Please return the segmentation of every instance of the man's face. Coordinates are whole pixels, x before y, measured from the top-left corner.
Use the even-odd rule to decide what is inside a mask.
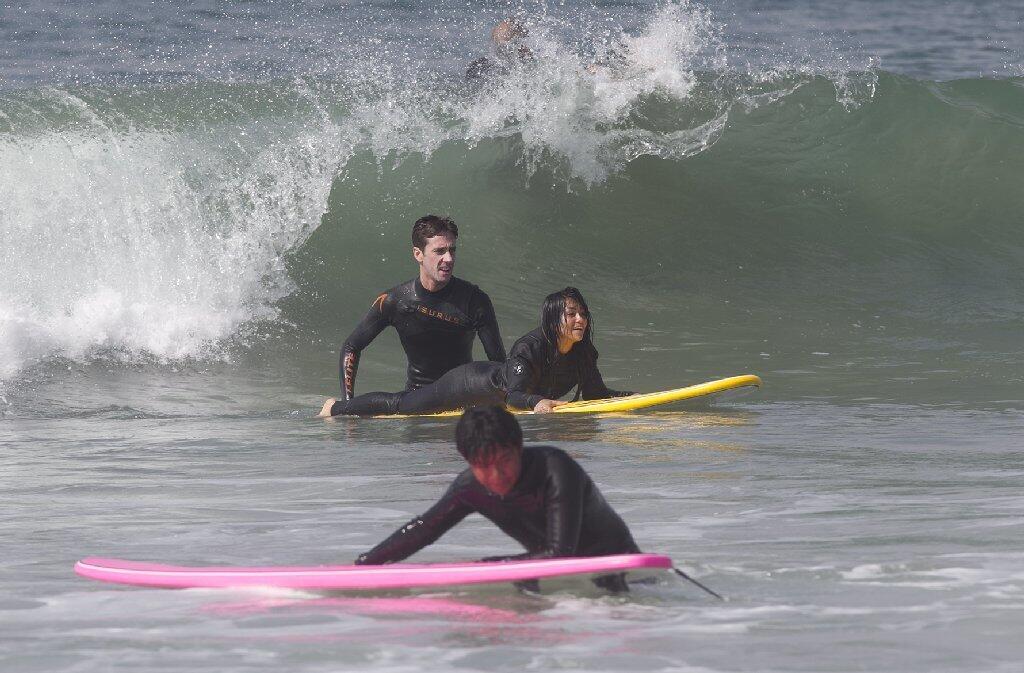
[[[455,263],[456,239],[450,233],[444,232],[427,239],[423,249],[413,247],[414,257],[421,268],[421,277],[424,276],[438,285],[444,285],[451,279]]]
[[[501,496],[507,495],[514,486],[519,477],[521,469],[521,450],[517,447],[505,449],[492,454],[488,459],[469,464],[472,472],[477,481],[489,491]]]

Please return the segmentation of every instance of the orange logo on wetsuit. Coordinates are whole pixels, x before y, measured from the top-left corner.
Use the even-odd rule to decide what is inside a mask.
[[[343,360],[344,382],[345,392],[349,399],[354,396],[354,381],[359,358],[357,353],[350,351],[346,351]]]
[[[388,293],[383,293],[377,297],[371,305],[371,308],[377,307],[380,312],[383,313],[383,305],[388,296]]]
[[[429,308],[419,303],[416,307],[417,312],[424,315],[462,326],[466,324],[465,320],[456,316],[446,314],[435,309]]]

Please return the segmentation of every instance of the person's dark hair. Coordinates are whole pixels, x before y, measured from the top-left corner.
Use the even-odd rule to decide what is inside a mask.
[[[412,242],[414,247],[424,250],[428,239],[442,233],[447,232],[454,238],[458,238],[458,228],[455,222],[449,217],[440,217],[435,215],[429,214],[418,219],[415,223],[412,230]]]
[[[592,334],[593,320],[588,307],[580,291],[573,287],[568,287],[549,295],[544,300],[541,311],[541,327],[546,347],[549,362],[554,359],[557,349],[559,332],[564,319],[565,304],[568,299],[574,299],[587,317],[587,324],[582,343],[587,344],[592,344]]]
[[[501,406],[483,406],[468,408],[462,415],[456,426],[456,448],[470,465],[489,461],[492,457],[509,449],[520,451],[522,447],[522,430],[513,415]]]

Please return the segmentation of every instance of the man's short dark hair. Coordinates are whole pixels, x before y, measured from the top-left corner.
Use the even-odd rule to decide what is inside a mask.
[[[469,407],[463,414],[456,427],[456,446],[460,454],[471,464],[489,461],[492,457],[509,449],[521,451],[523,439],[521,428],[512,414],[500,406]]]
[[[441,217],[430,214],[422,217],[416,221],[412,230],[412,242],[414,247],[424,250],[428,239],[442,233],[448,233],[454,238],[458,238],[458,228],[455,222],[449,217]]]

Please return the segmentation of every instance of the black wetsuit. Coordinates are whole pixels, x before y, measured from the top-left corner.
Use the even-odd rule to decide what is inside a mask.
[[[487,560],[511,560],[635,553],[639,550],[626,524],[605,500],[597,487],[579,464],[563,451],[554,447],[539,446],[523,448],[521,474],[512,489],[505,497],[492,493],[478,482],[469,468],[458,475],[442,498],[421,516],[414,518],[370,551],[358,557],[356,564],[382,564],[401,561],[433,542],[471,513],[479,512],[527,549],[526,554],[496,558]]]
[[[552,361],[548,361],[547,349],[542,329],[538,327],[517,340],[512,347],[505,367],[506,393],[506,404],[513,408],[532,409],[541,399],[558,399],[578,385],[577,397],[586,400],[625,396],[632,392],[611,390],[605,384],[597,366],[598,352],[591,342],[578,342],[565,354],[556,353]]]
[[[434,382],[447,372],[472,360],[473,335],[479,335],[489,361],[504,362],[505,354],[492,304],[488,296],[475,285],[454,277],[441,290],[434,292],[427,291],[417,278],[397,286],[378,296],[366,315],[345,342],[341,350],[339,374],[344,400],[352,400],[360,352],[388,325],[395,326],[408,359],[406,390],[412,390]]]
[[[610,390],[605,384],[597,367],[598,350],[589,342],[578,342],[565,354],[558,354],[549,362],[541,329],[537,328],[516,341],[511,350],[508,361],[503,365],[492,362],[473,362],[451,370],[434,383],[416,390],[399,393],[371,393],[359,396],[348,402],[337,402],[332,406],[331,415],[421,414],[465,408],[476,405],[491,404],[506,405],[514,408],[531,409],[542,399],[558,399],[579,385],[577,396],[585,400],[630,395],[630,392]]]

